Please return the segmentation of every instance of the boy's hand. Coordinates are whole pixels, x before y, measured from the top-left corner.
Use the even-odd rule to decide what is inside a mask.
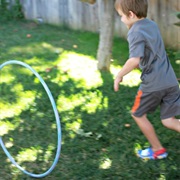
[[[116,93],[119,89],[119,83],[123,81],[123,78],[122,77],[118,77],[118,75],[114,81],[114,90]]]
[[[140,61],[140,57],[135,57],[128,59],[121,70],[119,71],[118,75],[117,75],[115,80],[114,81],[114,90],[115,92],[119,90],[119,83],[122,82],[124,76],[130,72],[139,65]]]

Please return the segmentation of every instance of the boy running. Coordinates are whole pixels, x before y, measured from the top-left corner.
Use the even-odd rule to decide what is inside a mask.
[[[123,77],[134,69],[138,67],[142,70],[141,79],[141,83],[135,99],[134,105],[131,110],[133,118],[151,145],[152,146],[144,150],[139,150],[137,153],[138,156],[143,159],[159,159],[166,158],[168,154],[167,153],[165,148],[161,144],[155,132],[154,128],[150,122],[147,118],[147,113],[152,112],[160,105],[160,115],[162,123],[167,128],[180,132],[180,120],[176,119],[175,116],[180,115],[180,91],[178,82],[172,67],[166,53],[163,41],[158,27],[156,23],[146,18],[147,16],[148,4],[148,0],[116,0],[115,7],[118,13],[121,17],[121,20],[127,27],[129,29],[127,38],[129,45],[129,58],[124,65],[117,75],[114,81],[114,90],[118,91],[119,87],[119,83],[123,82]]]

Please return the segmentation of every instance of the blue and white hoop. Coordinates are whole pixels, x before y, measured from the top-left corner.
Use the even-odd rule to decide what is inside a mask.
[[[1,135],[0,138],[0,144],[5,153],[12,163],[20,170],[24,173],[32,177],[37,178],[42,178],[46,176],[52,172],[56,165],[58,161],[60,156],[61,146],[61,128],[60,119],[55,102],[53,97],[48,87],[42,78],[32,67],[25,63],[20,61],[14,60],[10,60],[0,65],[0,70],[5,66],[7,65],[14,64],[20,65],[28,69],[38,78],[45,90],[48,96],[52,106],[56,121],[57,129],[57,148],[55,157],[53,162],[50,168],[45,172],[41,174],[34,174],[27,171],[19,165],[17,163],[11,155],[6,148],[4,144]]]

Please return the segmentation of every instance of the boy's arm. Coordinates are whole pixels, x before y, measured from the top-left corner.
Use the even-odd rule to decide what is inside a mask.
[[[131,58],[127,60],[123,67],[119,72],[116,77],[114,81],[114,91],[118,91],[119,89],[119,83],[122,82],[123,78],[123,76],[124,76],[130,72],[134,69],[138,67],[140,61],[140,57],[133,57],[135,58]]]

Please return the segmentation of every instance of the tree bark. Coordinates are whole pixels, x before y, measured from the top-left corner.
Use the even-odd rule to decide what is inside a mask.
[[[96,0],[81,0],[82,2],[86,2],[90,4],[92,4],[96,3]]]
[[[99,45],[97,55],[98,65],[98,69],[101,71],[109,71],[110,69],[110,63],[112,55],[112,47],[114,28],[114,0],[98,0],[99,11],[99,15],[100,19],[99,20],[100,24],[100,28]]]

